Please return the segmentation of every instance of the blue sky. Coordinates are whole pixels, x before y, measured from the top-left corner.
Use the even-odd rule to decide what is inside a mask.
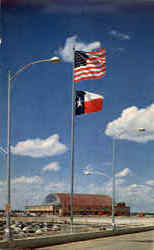
[[[58,56],[62,59],[60,64],[41,63],[33,66],[21,73],[12,83],[12,99],[11,103],[12,109],[11,139],[12,151],[11,157],[12,195],[12,204],[14,208],[21,208],[27,204],[40,204],[49,192],[70,192],[71,168],[71,142],[72,62],[72,48],[74,44],[77,50],[90,51],[106,47],[107,59],[107,73],[103,79],[81,81],[76,85],[76,89],[97,93],[104,96],[104,106],[101,112],[75,117],[75,192],[107,194],[111,195],[112,189],[111,169],[112,155],[112,139],[116,138],[116,201],[125,201],[134,211],[153,211],[154,199],[154,170],[153,166],[154,158],[153,150],[154,146],[154,114],[153,93],[154,89],[153,70],[154,35],[153,30],[154,19],[153,14],[153,6],[145,8],[130,5],[126,6],[120,5],[106,5],[98,4],[85,6],[81,9],[82,4],[68,7],[69,1],[59,6],[56,2],[47,6],[28,8],[5,8],[1,10],[1,34],[2,42],[1,47],[0,98],[0,143],[5,149],[7,140],[7,71],[15,72],[23,65],[35,60]],[[0,183],[1,205],[2,209],[6,203],[6,179],[5,156],[1,153]],[[84,176],[81,169],[90,169],[92,175]],[[138,128],[146,128],[145,133],[138,132]]]

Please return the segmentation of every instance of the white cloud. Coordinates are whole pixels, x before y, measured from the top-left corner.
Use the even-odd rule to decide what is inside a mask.
[[[140,211],[141,208],[143,212],[144,211],[153,211],[154,201],[154,190],[152,186],[153,184],[154,186],[154,180],[151,180],[141,184],[135,183],[130,184],[128,178],[127,178],[130,173],[132,175],[132,171],[128,168],[125,168],[116,175],[115,185],[115,191],[116,201],[119,202],[126,202],[126,206],[127,205],[131,207],[131,211]],[[110,195],[112,198],[112,190],[113,184],[112,177],[109,179],[105,179],[104,178],[101,183],[101,176],[97,183],[92,182],[94,180],[89,178],[90,182],[86,185],[86,193],[93,193]],[[82,186],[79,179],[79,183],[75,186],[76,192],[85,193],[85,182]],[[132,176],[131,181],[134,181],[132,180],[133,176]]]
[[[118,178],[117,180],[116,178],[116,185],[119,186],[125,183],[126,181],[126,180],[122,178]],[[118,188],[119,188],[119,187],[118,186]]]
[[[56,183],[53,182],[51,183],[47,186],[48,191],[49,189],[51,193],[52,192],[56,191],[57,193],[57,191],[60,192],[64,192],[65,189],[69,190],[68,189],[68,184],[67,184],[63,182],[54,182]]]
[[[146,183],[140,184],[134,183],[129,185],[125,178],[116,178],[116,188],[115,190],[116,202],[126,202],[126,206],[127,205],[131,207],[131,211],[142,211],[151,212],[153,211],[154,203],[154,190],[152,186],[148,186]],[[86,186],[86,193],[90,193],[103,194],[110,195],[112,198],[112,178],[109,180],[105,181],[103,180],[101,185],[100,186],[100,182],[96,183],[88,183]],[[82,184],[78,185],[79,186],[75,187],[77,193],[85,193],[85,184],[81,185]]]
[[[22,176],[11,179],[11,205],[12,209],[22,209],[27,205],[42,204],[42,203],[47,195],[52,192],[70,192],[70,188],[69,185],[68,180],[66,180],[66,184],[64,181],[51,181],[49,184],[43,177],[37,176],[33,176],[29,177],[25,176]],[[4,209],[5,205],[6,203],[7,205],[7,182],[5,181],[0,181],[0,196],[1,198],[0,209]]]
[[[11,150],[13,154],[24,156],[28,156],[36,158],[39,157],[44,157],[53,156],[59,154],[65,153],[67,151],[67,147],[59,141],[59,135],[56,134],[51,136],[46,139],[38,139],[40,138],[35,139],[31,139],[24,141],[18,142],[15,147],[13,146],[11,146]]]
[[[134,106],[130,107],[126,108],[128,109],[123,110],[121,116],[115,120],[107,124],[107,126],[105,132],[106,135],[119,139],[126,139],[131,141],[140,142],[146,142],[152,140],[154,140],[154,104],[152,104],[146,108],[140,109]],[[144,128],[146,132],[139,132],[139,128]]]
[[[62,57],[65,62],[72,62],[73,58],[73,48],[74,46],[76,50],[89,51],[99,48],[100,48],[101,44],[101,42],[97,41],[91,42],[93,43],[86,43],[79,41],[77,41],[77,37],[76,35],[68,38],[67,38],[65,43],[64,48],[60,48],[59,51],[60,56]]]
[[[43,181],[41,177],[37,176],[30,177],[20,176],[22,177],[18,177],[12,180],[12,183],[17,184],[19,183],[24,184],[37,184],[35,183],[40,184],[43,182]]]
[[[116,30],[113,30],[109,31],[109,34],[114,37],[116,37],[123,40],[130,40],[131,39],[130,35],[123,33],[120,32]]]
[[[59,171],[60,170],[60,166],[58,162],[53,162],[43,167],[42,171]]]
[[[120,177],[125,177],[131,173],[131,170],[128,168],[126,168],[124,169],[118,173],[116,175],[116,177],[122,178]]]
[[[46,182],[46,180],[39,176],[25,177],[27,176],[21,176],[11,180],[11,203],[13,209],[23,209],[25,205],[41,204],[44,200],[47,195],[52,192],[70,192],[70,185],[68,180],[58,181],[52,181],[49,183]],[[116,178],[116,202],[121,201],[126,202],[126,205],[131,205],[131,211],[135,209],[139,212],[141,207],[143,211],[153,211],[154,201],[154,190],[152,186],[154,182],[153,180],[150,180],[145,183],[141,184],[134,183],[129,185],[126,181],[125,175],[123,178]],[[89,193],[104,194],[112,196],[112,178],[108,179],[106,178],[101,182],[101,186],[99,181],[96,183],[89,182],[86,186],[86,192],[85,191],[85,183],[81,184],[81,178],[75,186],[75,192],[78,193]],[[4,208],[4,207],[7,202],[7,185],[6,181],[0,181],[0,191],[1,201],[0,208]]]
[[[11,179],[11,205],[12,209],[23,209],[27,202],[28,202],[28,204],[36,203],[38,204],[36,199],[39,194],[40,200],[41,202],[42,198],[42,185],[44,182],[43,178],[39,176],[25,177],[27,176],[20,176],[22,177],[17,177],[13,179]],[[5,205],[7,202],[7,182],[5,181],[0,181],[1,186],[0,191],[1,202],[0,207],[4,209]]]
[[[149,185],[153,186],[154,184],[154,180],[149,180],[145,183],[148,185]]]
[[[111,194],[112,193],[113,183],[112,178],[110,178],[105,184],[103,188],[104,188],[104,192],[109,194],[110,193]],[[119,188],[121,186],[125,183],[126,183],[126,182],[125,178],[115,178],[115,182],[116,188],[117,190],[117,186]]]
[[[110,178],[110,176],[109,176],[102,171],[96,171],[98,170],[95,171],[94,169],[93,174],[104,176],[108,178]]]
[[[135,184],[127,185],[123,185],[123,186],[119,188],[120,199],[121,201],[125,201],[127,205],[131,207],[131,212],[132,210],[141,211],[153,211],[154,201],[154,192],[152,188],[153,187],[148,186],[145,184],[139,184],[133,183]]]

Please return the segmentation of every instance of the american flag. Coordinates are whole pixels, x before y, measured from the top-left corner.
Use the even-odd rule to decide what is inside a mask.
[[[76,51],[75,52],[74,72],[74,81],[77,82],[81,80],[91,79],[95,79],[100,78],[104,76],[106,71],[106,61],[105,50],[104,48],[97,51],[90,52]]]

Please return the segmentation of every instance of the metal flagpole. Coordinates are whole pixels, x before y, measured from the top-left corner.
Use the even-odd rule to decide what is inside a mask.
[[[71,226],[71,233],[73,230],[73,203],[74,187],[74,125],[75,109],[75,86],[74,79],[74,75],[73,73],[72,84],[72,125],[71,142],[71,186],[70,203],[70,210]],[[74,69],[75,52],[75,47],[73,47],[73,71]]]

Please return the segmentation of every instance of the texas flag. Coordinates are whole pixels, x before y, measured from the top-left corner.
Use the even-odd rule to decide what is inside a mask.
[[[75,113],[76,115],[85,114],[101,111],[103,107],[103,96],[96,94],[85,91],[76,91],[75,106]]]

